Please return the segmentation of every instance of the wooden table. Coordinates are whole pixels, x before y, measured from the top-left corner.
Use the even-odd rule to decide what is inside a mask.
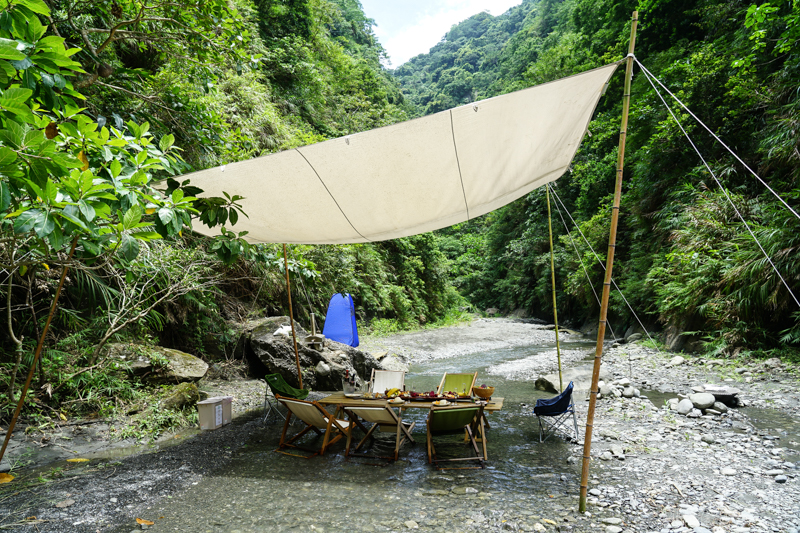
[[[337,391],[332,394],[317,401],[323,405],[335,405],[343,407],[358,406],[369,406],[382,407],[386,406],[399,407],[401,411],[409,409],[430,409],[434,401],[407,401],[401,404],[396,404],[390,403],[385,399],[370,399],[352,398],[345,396],[342,391]],[[502,410],[504,401],[504,398],[496,397],[490,400],[484,407],[484,411],[493,412]],[[462,402],[457,402],[458,405],[472,405],[467,401]]]
[[[317,401],[323,405],[337,405],[336,412],[334,416],[341,417],[345,407],[398,407],[401,413],[406,410],[411,409],[425,409],[429,410],[433,404],[433,401],[406,401],[402,403],[390,403],[385,399],[371,399],[353,398],[347,397],[342,391],[338,391]],[[481,443],[483,448],[484,460],[487,460],[487,450],[486,446],[487,440],[483,427],[490,428],[488,421],[485,417],[486,412],[495,412],[503,409],[504,398],[494,397],[484,407],[484,417],[483,424],[479,424],[479,436],[477,436],[476,441]],[[474,404],[468,401],[456,402],[456,405],[469,406]],[[363,431],[367,431],[357,419],[355,422]]]

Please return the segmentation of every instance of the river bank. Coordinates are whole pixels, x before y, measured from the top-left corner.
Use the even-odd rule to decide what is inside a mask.
[[[533,375],[554,370],[553,332],[541,326],[502,319],[482,319],[469,325],[364,340],[365,349],[404,354],[409,360],[414,383],[429,387],[447,367],[477,364],[492,383],[502,383],[509,399],[490,432],[489,469],[456,474],[432,472],[424,458],[424,431],[416,430],[418,444],[402,454],[401,461],[381,470],[344,460],[338,453],[307,461],[272,454],[280,428],[277,423],[264,427],[257,411],[265,386],[256,380],[234,380],[203,383],[209,392],[234,395],[235,422],[217,431],[170,436],[143,454],[125,449],[104,455],[102,449],[87,462],[58,462],[18,472],[19,478],[0,489],[0,526],[22,531],[107,531],[127,533],[138,528],[136,517],[154,522],[152,530],[243,531],[337,531],[346,524],[351,531],[601,531],[613,532],[679,531],[794,531],[800,524],[797,488],[798,397],[796,368],[758,362],[729,364],[687,356],[683,364],[668,366],[674,356],[632,344],[607,349],[603,362],[611,383],[627,379],[648,398],[618,398],[611,394],[598,402],[592,451],[589,514],[576,513],[582,446],[558,438],[539,445],[529,404],[544,394],[531,391]],[[703,383],[734,383],[749,406],[717,416],[685,417],[663,408],[666,400]],[[589,342],[572,335],[564,364],[579,365],[591,352]],[[359,511],[354,513],[327,498],[333,493],[345,493]],[[587,403],[578,398],[579,426],[583,436]],[[74,440],[61,441],[64,447],[77,451]],[[376,516],[365,511],[372,506],[382,511]]]

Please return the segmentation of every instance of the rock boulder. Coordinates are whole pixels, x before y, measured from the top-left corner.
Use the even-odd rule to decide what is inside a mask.
[[[179,410],[196,405],[200,398],[199,391],[195,383],[186,382],[178,385],[172,390],[171,394],[162,401],[161,406],[166,409],[175,410]]]
[[[694,408],[701,409],[707,409],[713,407],[715,402],[715,398],[713,394],[702,392],[704,393],[694,393],[689,395],[689,399],[692,403]]]
[[[380,369],[381,365],[371,354],[337,342],[326,340],[319,351],[305,345],[306,331],[295,322],[295,329],[298,340],[297,348],[303,375],[303,387],[318,390],[341,390],[345,373],[356,373],[364,382],[370,378],[372,369]],[[251,371],[254,366],[260,368],[256,372],[281,374],[288,383],[295,387],[299,386],[293,341],[290,335],[283,334],[275,335],[276,331],[289,324],[289,317],[271,317],[252,322],[240,343],[243,354],[251,363]]]
[[[173,349],[156,346],[150,346],[121,343],[108,344],[107,353],[108,358],[117,362],[133,374],[138,376],[150,383],[159,384],[194,382],[204,377],[208,369],[208,365],[202,360],[188,353]]]
[[[562,370],[562,376],[564,387],[566,387],[570,381],[574,382],[575,391],[590,391],[593,365],[584,365],[576,367]],[[559,380],[558,373],[540,376],[535,383],[535,389],[558,394]],[[600,375],[600,380],[608,380],[608,373],[606,369],[601,366]]]

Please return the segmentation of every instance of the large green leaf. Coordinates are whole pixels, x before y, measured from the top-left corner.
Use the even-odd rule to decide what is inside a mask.
[[[63,49],[65,39],[54,35],[50,35],[41,39],[37,42],[37,49],[52,49],[59,50]]]
[[[17,153],[9,148],[5,146],[0,147],[0,166],[4,166],[12,164],[17,158]]]
[[[26,58],[26,55],[18,49],[18,45],[17,41],[10,39],[0,38],[0,59],[11,60],[21,60]]]
[[[60,228],[56,225],[51,233],[49,234],[48,239],[50,245],[54,250],[58,250],[62,248],[64,243],[64,237],[62,232]]]
[[[10,191],[8,186],[6,183],[0,182],[0,211],[5,211],[9,208],[11,200]]]
[[[47,212],[41,211],[36,216],[34,220],[33,230],[39,238],[44,238],[48,236],[52,233],[55,227],[55,223],[53,217]]]
[[[129,235],[123,234],[121,237],[119,251],[123,258],[130,262],[138,256],[140,249],[140,245],[138,241]]]
[[[161,208],[158,212],[158,216],[160,220],[165,226],[169,226],[175,218],[175,214],[172,209],[168,208]]]
[[[90,229],[86,225],[78,216],[79,211],[75,206],[71,205],[67,205],[62,211],[55,213],[58,215],[67,220],[71,222],[80,228],[86,230]]]
[[[123,216],[123,226],[126,230],[132,228],[138,224],[141,219],[142,215],[142,209],[140,205],[136,204],[131,207]]]
[[[0,129],[0,140],[5,144],[18,149],[22,146],[25,130],[21,125],[13,121],[6,121],[5,125],[5,129]]]
[[[36,222],[36,219],[38,215],[42,214],[42,212],[36,209],[30,209],[19,214],[14,221],[14,231],[19,234],[26,233],[31,230]]]
[[[135,239],[147,241],[160,239],[162,238],[160,234],[156,232],[146,231],[138,232],[131,233],[131,236],[135,238]]]
[[[78,201],[78,206],[80,211],[88,222],[92,222],[95,218],[96,214],[95,210],[89,203],[82,199]]]
[[[13,113],[23,118],[27,118],[32,123],[33,117],[30,107],[25,103],[33,93],[30,89],[14,88],[8,88],[0,97],[0,106],[8,111]]]
[[[50,10],[47,5],[43,0],[14,0],[13,3],[17,5],[23,6],[35,13],[46,16],[50,14]]]

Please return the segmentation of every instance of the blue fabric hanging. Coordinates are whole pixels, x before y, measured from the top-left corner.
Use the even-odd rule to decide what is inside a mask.
[[[323,334],[326,338],[351,346],[356,347],[359,345],[355,314],[354,303],[351,294],[345,294],[337,293],[332,296],[329,304],[324,323]]]

